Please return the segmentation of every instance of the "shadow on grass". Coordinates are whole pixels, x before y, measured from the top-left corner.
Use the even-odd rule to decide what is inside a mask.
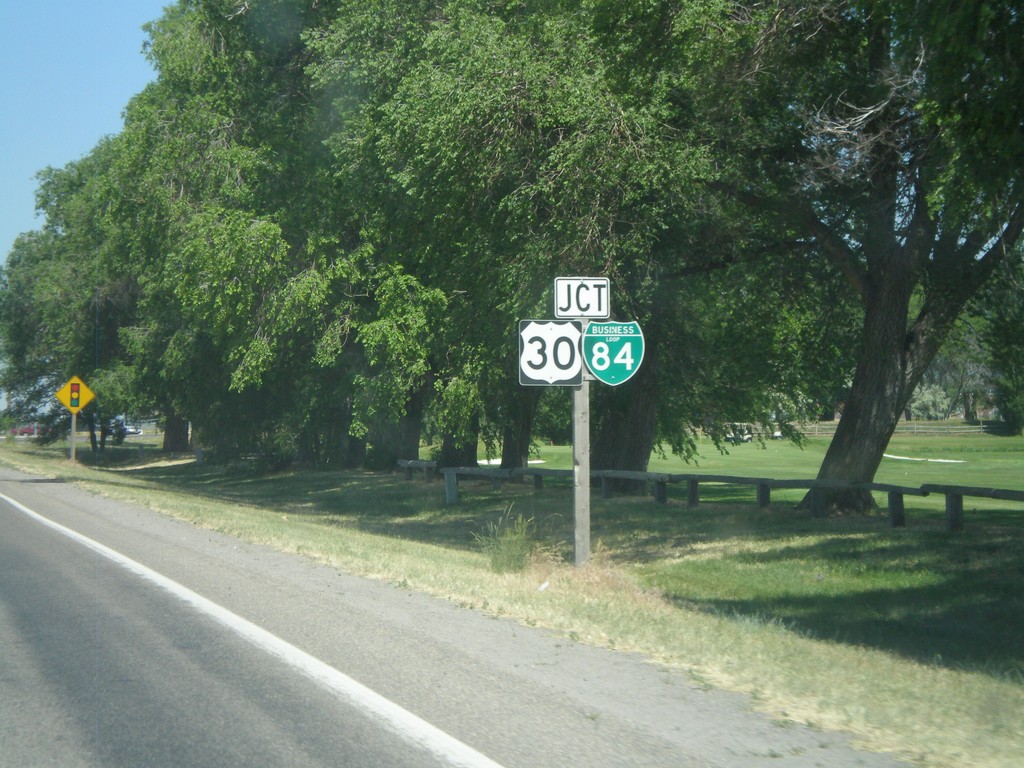
[[[1000,509],[969,514],[967,531],[955,535],[942,530],[941,514],[908,509],[909,527],[891,530],[884,515],[814,519],[781,503],[764,510],[754,507],[752,489],[709,486],[699,507],[691,509],[678,497],[659,505],[646,496],[619,496],[604,500],[596,487],[592,498],[591,527],[595,548],[614,562],[634,570],[643,583],[681,606],[731,617],[777,622],[796,632],[820,639],[874,648],[923,663],[972,670],[1024,684],[1024,509]],[[442,482],[407,481],[400,475],[307,470],[260,476],[188,463],[105,473],[105,481],[117,484],[121,473],[170,491],[323,519],[324,524],[459,549],[477,548],[474,536],[509,509],[535,521],[545,544],[571,561],[573,533],[572,493],[567,484],[551,483],[541,492],[515,482],[494,491],[488,482],[460,483],[461,504],[445,507]]]
[[[468,550],[475,547],[474,534],[507,509],[509,503],[496,493],[492,501],[446,508],[443,503],[443,487],[439,482],[407,481],[400,475],[352,471],[348,472],[302,470],[263,475],[211,466],[184,463],[170,466],[141,467],[124,472],[108,473],[107,482],[118,483],[118,474],[125,474],[151,485],[168,490],[315,519],[335,528],[351,527],[367,532]]]
[[[928,531],[894,532],[882,529],[873,533],[841,534],[800,543],[800,538],[765,551],[728,557],[736,571],[761,575],[761,586],[744,594],[705,594],[693,597],[671,588],[671,597],[693,608],[727,616],[764,617],[811,637],[884,650],[918,662],[980,672],[1024,685],[1024,545],[1018,532],[976,530],[959,535]],[[802,575],[802,579],[782,578],[780,588],[772,588],[773,574]]]
[[[975,671],[1024,685],[1024,538],[1021,534],[1024,510],[978,513],[963,533],[945,532],[941,519],[930,520],[920,513],[907,529],[889,529],[885,514],[816,520],[787,508],[723,507],[717,511],[711,505],[680,513],[691,518],[676,553],[650,559],[638,569],[645,583],[683,606],[719,615],[775,622],[808,637],[879,649],[922,663]]]

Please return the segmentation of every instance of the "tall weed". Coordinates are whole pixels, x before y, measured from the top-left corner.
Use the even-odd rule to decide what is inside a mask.
[[[512,510],[514,505],[510,505],[497,521],[486,522],[483,533],[473,533],[474,537],[483,552],[489,557],[491,568],[495,573],[507,573],[524,571],[537,547],[537,528],[534,518],[518,514],[513,517]]]

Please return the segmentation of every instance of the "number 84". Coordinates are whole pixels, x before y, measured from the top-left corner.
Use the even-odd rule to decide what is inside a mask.
[[[603,371],[609,368],[612,363],[624,366],[627,371],[633,370],[635,361],[632,352],[632,343],[627,340],[612,360],[611,351],[608,344],[604,342],[598,342],[593,345],[590,363],[590,367],[597,371]]]

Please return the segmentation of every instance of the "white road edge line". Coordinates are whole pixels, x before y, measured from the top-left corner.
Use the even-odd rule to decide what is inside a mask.
[[[100,543],[49,519],[0,492],[0,499],[40,523],[72,539],[170,593],[223,625],[253,645],[278,658],[356,707],[379,718],[393,733],[458,768],[503,768],[499,764],[410,712],[325,663],[287,642],[165,576]]]

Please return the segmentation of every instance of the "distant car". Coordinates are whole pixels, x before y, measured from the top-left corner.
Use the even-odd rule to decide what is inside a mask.
[[[35,436],[37,433],[37,426],[33,424],[31,425],[23,425],[17,426],[11,429],[11,434],[15,436]]]
[[[136,425],[125,425],[125,435],[142,435],[143,431],[142,428]]]

